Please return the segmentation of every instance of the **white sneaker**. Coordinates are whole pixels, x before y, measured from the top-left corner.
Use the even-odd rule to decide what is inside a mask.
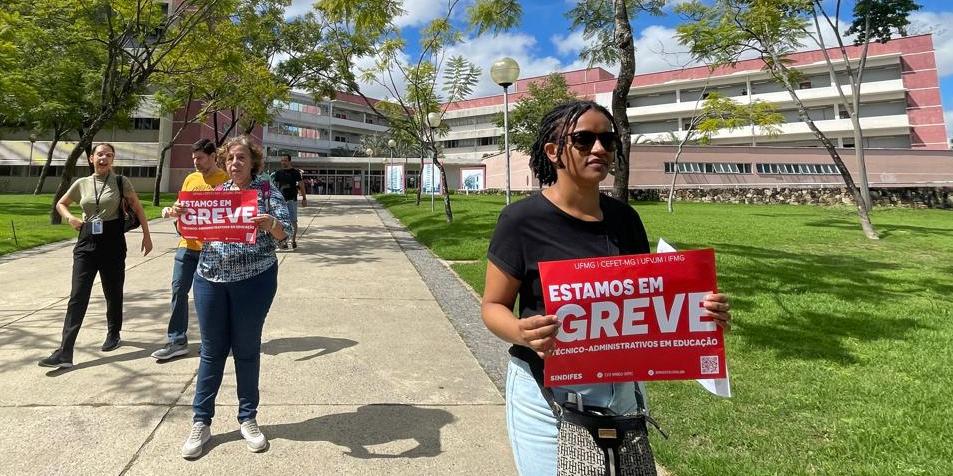
[[[251,419],[241,423],[240,432],[246,441],[248,449],[253,452],[260,452],[265,450],[268,446],[268,441],[260,429],[255,419]]]
[[[193,459],[202,456],[204,444],[210,440],[211,436],[210,427],[202,422],[193,422],[189,436],[182,446],[181,453],[182,457],[186,459]]]

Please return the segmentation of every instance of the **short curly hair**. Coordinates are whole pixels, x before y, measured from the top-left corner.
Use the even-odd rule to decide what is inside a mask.
[[[564,167],[561,157],[567,143],[567,136],[574,129],[579,118],[589,110],[595,110],[606,116],[612,126],[614,134],[614,151],[616,163],[621,163],[622,151],[622,145],[618,134],[619,128],[612,114],[604,107],[595,102],[587,100],[575,100],[558,105],[545,115],[540,123],[536,139],[531,149],[530,158],[530,167],[541,185],[553,185],[557,179],[556,169]],[[559,159],[555,163],[551,161],[545,151],[545,146],[548,142],[557,144],[556,155]]]
[[[224,158],[223,163],[227,163],[229,156],[228,150],[237,145],[243,146],[248,150],[251,157],[251,173],[252,177],[256,176],[264,169],[264,156],[261,146],[249,136],[244,134],[232,138],[225,142],[221,147],[222,155]]]

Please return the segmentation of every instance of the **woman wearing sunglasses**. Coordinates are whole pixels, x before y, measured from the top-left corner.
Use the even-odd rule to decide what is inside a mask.
[[[537,194],[503,208],[489,247],[482,315],[487,328],[511,345],[506,387],[507,426],[517,470],[523,475],[555,475],[557,460],[557,422],[533,375],[542,375],[543,360],[552,349],[557,331],[557,317],[546,315],[538,267],[541,261],[646,253],[650,251],[645,230],[638,214],[628,204],[599,193],[599,185],[621,154],[621,144],[613,117],[605,108],[591,101],[574,101],[556,107],[543,118],[531,152],[530,165],[541,184],[548,187]],[[636,408],[634,383],[560,386],[553,389],[557,401],[563,403],[570,392],[580,394],[587,405],[607,407],[620,414]],[[703,304],[720,325],[728,326],[730,306],[726,296],[712,293]],[[517,297],[519,301],[518,319],[512,312]]]

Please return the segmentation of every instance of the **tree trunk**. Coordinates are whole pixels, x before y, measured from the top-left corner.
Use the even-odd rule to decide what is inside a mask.
[[[160,201],[160,186],[163,174],[163,171],[166,155],[173,146],[174,138],[170,143],[165,146],[160,153],[159,160],[157,166],[157,171],[153,186],[152,205],[154,206],[158,206]]]
[[[628,202],[630,152],[631,140],[630,125],[627,113],[627,100],[635,72],[635,52],[631,26],[625,0],[613,0],[615,25],[615,47],[619,49],[620,69],[615,87],[612,94],[612,113],[619,128],[618,132],[621,140],[622,151],[617,156],[615,171],[613,194],[616,198],[624,202]]]
[[[854,146],[854,152],[860,180],[860,191],[862,200],[866,209],[870,210],[872,206],[869,191],[869,185],[866,168],[865,157],[864,153],[865,149],[863,132],[861,128],[859,114],[859,90],[854,93],[854,112],[851,116],[851,120],[853,128]]]
[[[36,195],[40,194],[45,184],[45,179],[48,177],[56,145],[57,145],[60,138],[63,134],[62,130],[54,127],[53,136],[47,156],[46,160],[42,169],[36,186],[33,194]]]
[[[112,117],[112,113],[102,111],[93,121],[89,126],[81,135],[77,143],[67,158],[64,165],[63,174],[52,201],[50,215],[50,223],[54,225],[60,224],[62,219],[56,209],[56,204],[67,191],[72,182],[74,174],[76,162],[81,154],[86,152],[88,157],[91,153],[91,146],[94,138],[105,122],[107,117]]]
[[[436,152],[434,152],[433,162],[440,172],[440,180],[442,191],[446,219],[448,224],[453,222],[453,216],[449,191],[444,165],[437,159]]]

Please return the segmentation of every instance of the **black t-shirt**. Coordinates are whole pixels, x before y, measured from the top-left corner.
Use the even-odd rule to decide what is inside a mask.
[[[646,253],[650,251],[645,229],[637,212],[630,206],[606,195],[600,195],[600,205],[603,215],[603,221],[591,222],[578,219],[561,210],[540,192],[508,206],[501,211],[496,228],[489,246],[488,259],[505,272],[522,281],[518,293],[520,318],[546,314],[538,266],[538,262],[582,258]],[[525,361],[536,370],[541,371],[543,363],[536,353],[528,347],[513,345],[510,349],[510,354]]]
[[[276,183],[286,201],[297,201],[298,193],[298,183],[303,180],[301,173],[298,169],[290,168],[292,169],[279,169],[273,173],[273,179]]]

